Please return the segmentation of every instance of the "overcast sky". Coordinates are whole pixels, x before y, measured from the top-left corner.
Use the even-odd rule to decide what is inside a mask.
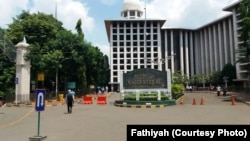
[[[105,55],[106,53],[109,57],[109,43],[107,37],[104,20],[115,19],[120,19],[123,4],[123,0],[0,0],[0,28],[7,28],[8,24],[12,23],[12,18],[20,14],[22,10],[28,10],[32,13],[37,12],[43,12],[49,14],[56,15],[57,19],[63,22],[63,26],[73,32],[76,32],[74,28],[78,19],[82,18],[82,28],[84,32],[85,36],[85,40],[100,48]],[[146,4],[146,17],[156,19],[156,18],[163,19],[167,20],[164,27],[171,27],[192,28],[190,29],[197,28],[205,24],[213,21],[229,13],[221,11],[223,8],[239,0],[138,0],[141,4],[142,9],[144,12],[145,2]]]

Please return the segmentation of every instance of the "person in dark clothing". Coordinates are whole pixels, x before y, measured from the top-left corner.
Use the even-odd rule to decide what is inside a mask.
[[[73,113],[72,112],[73,104],[74,104],[74,100],[73,96],[70,89],[69,91],[68,89],[68,92],[66,96],[67,109],[69,114]]]
[[[225,86],[223,89],[223,96],[224,96],[228,95],[226,94],[227,92],[227,88]]]

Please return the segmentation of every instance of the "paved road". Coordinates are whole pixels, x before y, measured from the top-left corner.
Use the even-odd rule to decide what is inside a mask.
[[[250,106],[243,103],[237,103],[234,105],[231,104],[230,97],[224,97],[222,96],[218,97],[214,94],[204,93],[187,93],[182,104],[178,103],[174,106],[170,106],[162,108],[136,108],[116,107],[111,104],[115,100],[120,98],[119,94],[112,94],[108,99],[108,103],[105,105],[97,105],[96,103],[88,105],[79,104],[75,104],[72,114],[65,114],[66,110],[66,105],[47,107],[41,112],[40,125],[40,129],[39,136],[47,136],[46,141],[106,141],[126,141],[126,125],[129,124],[250,124]],[[34,111],[34,108],[28,107],[5,107],[0,109],[0,138],[4,141],[28,141],[30,136],[31,137],[38,135],[38,112]],[[204,105],[200,105],[200,103],[202,96],[204,100]],[[197,105],[193,105],[194,98]]]

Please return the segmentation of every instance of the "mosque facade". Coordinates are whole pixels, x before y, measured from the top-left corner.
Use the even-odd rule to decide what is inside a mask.
[[[237,77],[237,81],[248,81],[248,74],[244,68],[245,64],[235,63],[237,58],[236,51],[242,43],[239,38],[241,26],[240,22],[239,13],[237,13],[237,8],[239,7],[241,0],[238,1],[222,9],[231,13],[228,15],[195,29],[173,28],[163,27],[166,21],[161,19],[150,19],[142,17],[143,12],[138,1],[134,0],[123,0],[123,8],[121,12],[122,19],[109,20],[105,20],[106,31],[110,45],[110,66],[111,72],[110,77],[110,84],[118,90],[122,74],[136,69],[148,68],[162,70],[170,69],[171,73],[180,72],[189,77],[196,74],[208,75],[216,71],[221,71],[226,64],[230,63],[236,65]]]

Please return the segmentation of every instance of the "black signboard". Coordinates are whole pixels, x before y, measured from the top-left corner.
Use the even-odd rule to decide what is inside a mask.
[[[163,88],[167,88],[167,74],[165,71],[161,71],[153,69],[137,69],[123,74],[123,85],[124,89],[146,89]]]

